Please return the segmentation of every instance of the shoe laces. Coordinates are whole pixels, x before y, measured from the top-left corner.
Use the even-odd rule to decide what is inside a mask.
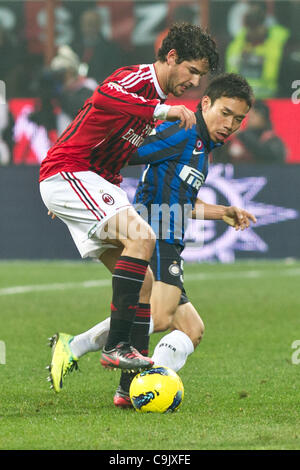
[[[140,358],[142,357],[140,353],[133,347],[127,343],[123,343],[120,347],[121,348],[124,350],[124,346],[129,350],[123,352],[125,357],[130,359],[135,358]]]
[[[67,371],[65,372],[71,372],[75,369],[76,370],[78,370],[78,365],[77,361],[73,360],[72,361],[67,367]]]

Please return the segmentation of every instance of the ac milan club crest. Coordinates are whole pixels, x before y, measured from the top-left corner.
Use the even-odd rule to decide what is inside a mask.
[[[107,204],[109,205],[113,205],[115,201],[114,200],[112,196],[107,193],[104,193],[102,196],[103,201]]]

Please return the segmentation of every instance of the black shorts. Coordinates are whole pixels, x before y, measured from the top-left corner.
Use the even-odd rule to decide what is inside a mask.
[[[187,296],[183,285],[184,281],[184,261],[181,255],[183,247],[177,244],[171,244],[161,240],[156,240],[155,248],[150,262],[150,266],[153,272],[156,281],[160,281],[170,285],[176,286],[182,291],[179,305],[190,302]]]

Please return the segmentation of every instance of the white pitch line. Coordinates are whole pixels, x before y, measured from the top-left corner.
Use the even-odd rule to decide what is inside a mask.
[[[104,287],[111,286],[111,280],[91,280],[90,281],[67,283],[63,283],[45,284],[37,285],[17,286],[5,288],[0,289],[0,295],[11,295],[42,291],[62,290],[81,288]]]
[[[300,276],[300,268],[288,268],[287,270],[283,269],[276,271],[259,270],[241,271],[236,271],[216,273],[205,273],[189,274],[185,275],[185,281],[208,281],[220,279],[222,280],[233,279],[251,279],[260,278],[268,276],[272,277],[283,276]],[[93,280],[81,282],[61,283],[45,284],[37,285],[17,286],[9,287],[0,289],[0,296],[21,294],[33,292],[38,292],[56,290],[62,290],[82,288],[107,287],[111,286],[111,279],[105,280]]]

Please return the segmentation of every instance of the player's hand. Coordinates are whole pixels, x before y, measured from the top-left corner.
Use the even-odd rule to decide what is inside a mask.
[[[166,120],[173,121],[179,120],[181,121],[180,126],[185,128],[185,130],[192,128],[193,125],[196,124],[196,120],[195,113],[183,105],[173,105],[175,106],[171,106],[168,112]]]
[[[49,210],[48,213],[49,217],[50,215],[52,220],[57,216]]]
[[[256,223],[256,219],[254,215],[247,211],[243,209],[238,208],[234,206],[229,206],[231,207],[226,208],[224,216],[222,217],[225,222],[235,228],[235,230],[244,230],[244,229],[249,227],[250,226],[250,222]]]

